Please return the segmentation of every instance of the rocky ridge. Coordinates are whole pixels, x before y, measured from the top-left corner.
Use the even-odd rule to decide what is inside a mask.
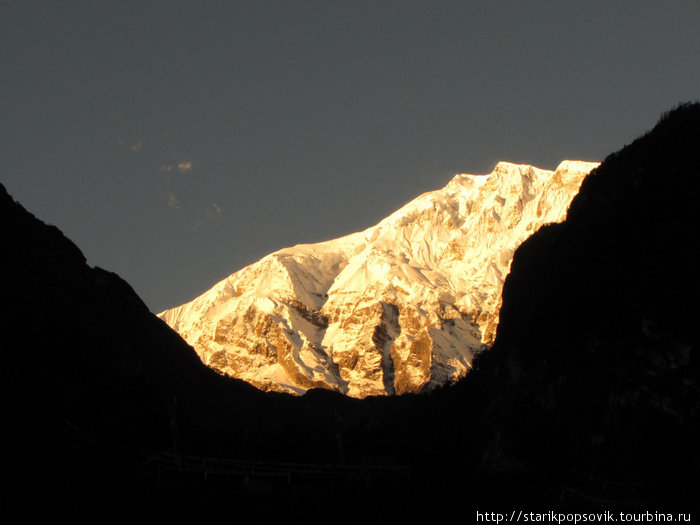
[[[330,241],[284,248],[229,276],[193,301],[158,314],[196,350],[203,362],[223,373],[249,382],[262,389],[301,394],[312,388],[332,389],[354,397],[422,392],[456,380],[466,374],[476,353],[492,343],[498,323],[502,286],[516,248],[542,225],[562,220],[583,179],[598,164],[578,161],[564,161],[553,171],[500,161],[489,175],[458,174],[442,189],[422,194],[372,228]]]

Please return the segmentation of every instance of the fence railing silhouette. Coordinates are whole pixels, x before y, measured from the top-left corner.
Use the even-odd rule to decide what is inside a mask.
[[[339,482],[358,482],[369,483],[383,480],[390,481],[409,480],[413,472],[407,466],[387,465],[318,464],[241,460],[183,455],[170,452],[144,452],[138,476],[144,478],[154,477],[159,478],[176,475],[194,475],[206,480],[213,477],[230,479],[247,483],[253,480],[275,481],[290,484],[298,482],[326,481]]]

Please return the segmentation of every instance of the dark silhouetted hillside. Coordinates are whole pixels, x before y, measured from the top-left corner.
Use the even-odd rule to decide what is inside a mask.
[[[608,158],[585,179],[564,223],[542,228],[517,250],[503,293],[503,306],[495,345],[478,363],[479,372],[471,378],[494,392],[484,419],[490,429],[486,462],[534,479],[551,479],[562,499],[589,505],[599,501],[652,503],[693,501],[698,494],[699,452],[700,358],[698,354],[700,281],[697,255],[700,238],[700,104],[681,106],[665,115],[653,130]]]
[[[400,454],[390,439],[376,438],[389,412],[399,413],[406,402],[388,404],[387,398],[361,403],[330,392],[312,391],[302,398],[262,392],[241,381],[222,377],[201,364],[193,349],[148,310],[129,285],[115,274],[88,266],[80,250],[56,228],[39,221],[11,198],[0,185],[0,275],[1,281],[0,326],[6,408],[4,422],[9,437],[7,475],[16,481],[6,499],[33,512],[82,514],[89,520],[105,508],[133,517],[135,509],[152,513],[155,517],[228,513],[231,507],[246,503],[237,515],[276,513],[265,491],[252,493],[237,485],[217,488],[184,478],[174,481],[140,480],[137,475],[144,462],[143,452],[283,463],[320,464],[392,464]],[[277,496],[281,508],[296,494],[293,487]]]

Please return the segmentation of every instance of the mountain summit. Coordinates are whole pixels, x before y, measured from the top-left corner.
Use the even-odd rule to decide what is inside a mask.
[[[564,160],[555,171],[501,162],[487,175],[458,174],[442,189],[422,194],[373,227],[350,235],[318,244],[304,244],[279,250],[226,278],[193,301],[158,314],[192,346],[205,364],[263,389],[300,394],[311,388],[331,389],[355,397],[423,392],[465,376],[476,353],[493,342],[501,304],[501,292],[515,249],[542,225],[563,219],[584,178],[598,163]]]

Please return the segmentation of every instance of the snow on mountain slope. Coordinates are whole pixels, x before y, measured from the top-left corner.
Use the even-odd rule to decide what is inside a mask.
[[[490,175],[457,175],[442,189],[422,194],[372,228],[333,240],[282,249],[229,276],[193,301],[158,314],[180,334],[209,366],[265,389],[299,394],[316,387],[336,390],[354,397],[421,392],[457,379],[468,371],[474,354],[492,343],[498,321],[502,287],[516,247],[543,224],[562,220],[585,175],[599,164],[564,160],[554,172],[523,165],[499,162]]]

